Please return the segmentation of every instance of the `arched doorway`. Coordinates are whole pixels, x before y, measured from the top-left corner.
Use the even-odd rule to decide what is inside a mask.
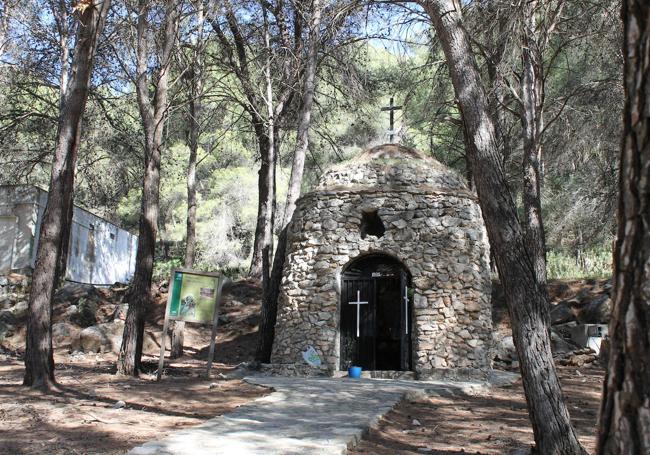
[[[348,265],[343,272],[341,279],[340,329],[341,369],[346,369],[351,365],[360,366],[367,370],[385,370],[406,371],[411,370],[411,348],[412,290],[410,286],[410,275],[405,266],[391,256],[380,254],[371,254],[359,258]]]

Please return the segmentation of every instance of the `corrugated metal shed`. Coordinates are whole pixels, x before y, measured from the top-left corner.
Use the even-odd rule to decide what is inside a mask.
[[[73,212],[73,222],[68,255],[66,279],[90,284],[109,284],[129,281],[134,273],[138,237],[75,205]],[[48,192],[32,186],[18,185],[20,186],[0,186],[0,273],[5,273],[11,270],[26,270],[34,267],[39,233]]]

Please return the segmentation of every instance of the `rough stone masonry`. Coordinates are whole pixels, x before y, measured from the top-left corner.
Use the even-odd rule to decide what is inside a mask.
[[[300,353],[311,345],[318,351],[328,374],[341,369],[339,324],[340,306],[340,277],[346,266],[359,257],[372,253],[382,253],[398,259],[410,272],[414,289],[412,349],[413,368],[419,377],[465,377],[490,370],[492,361],[492,329],[490,300],[489,247],[480,209],[475,196],[469,189],[462,178],[438,162],[410,148],[389,144],[367,150],[353,160],[340,164],[326,172],[315,189],[301,198],[289,228],[287,254],[280,294],[272,363],[278,367],[305,365]],[[376,213],[386,229],[382,236],[360,235],[363,213]]]

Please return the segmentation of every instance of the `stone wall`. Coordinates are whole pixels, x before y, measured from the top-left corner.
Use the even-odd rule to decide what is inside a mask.
[[[491,368],[491,342],[492,336],[488,256],[489,249],[480,211],[474,196],[464,187],[461,179],[441,166],[411,160],[391,163],[372,161],[333,170],[324,176],[317,190],[301,198],[289,230],[287,257],[281,289],[272,362],[278,364],[303,363],[301,353],[311,344],[318,352],[328,368],[339,370],[339,334],[340,276],[347,264],[366,253],[384,253],[399,259],[410,271],[415,294],[413,305],[413,368],[423,377],[441,369],[464,370]],[[362,240],[360,233],[362,212],[376,210],[386,229],[381,238],[369,236]]]

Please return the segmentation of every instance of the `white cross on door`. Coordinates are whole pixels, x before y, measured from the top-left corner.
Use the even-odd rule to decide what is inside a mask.
[[[360,305],[367,304],[369,303],[366,301],[361,301],[360,298],[360,290],[358,290],[357,293],[357,301],[355,302],[349,302],[349,304],[356,305],[357,307],[357,311],[356,332],[356,337],[359,338],[360,334]]]

